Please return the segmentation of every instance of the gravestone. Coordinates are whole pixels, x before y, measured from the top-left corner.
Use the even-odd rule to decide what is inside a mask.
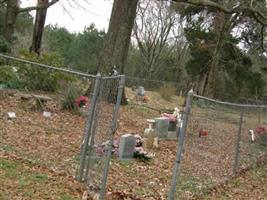
[[[145,94],[145,90],[143,86],[139,86],[137,90],[137,95],[140,96],[144,96]]]
[[[159,118],[155,118],[155,130],[157,137],[161,139],[166,138],[168,137],[169,121],[169,119],[165,117],[161,117]]]
[[[16,113],[14,112],[7,112],[7,119],[11,120],[12,119],[16,119]]]
[[[43,113],[43,117],[50,118],[52,116],[51,112],[48,112],[44,111]]]
[[[135,147],[135,140],[136,140],[134,136],[130,134],[126,134],[122,136],[121,136],[120,140],[119,149],[119,158],[122,159],[129,159],[133,158]]]

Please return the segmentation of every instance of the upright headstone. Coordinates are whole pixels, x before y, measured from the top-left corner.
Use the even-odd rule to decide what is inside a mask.
[[[161,117],[159,118],[155,118],[155,125],[156,123],[155,128],[157,130],[155,130],[157,137],[161,139],[162,138],[167,138],[168,136],[169,120],[169,119],[165,117]]]
[[[142,96],[146,95],[145,94],[145,90],[143,86],[139,86],[137,90],[137,95]]]
[[[135,147],[135,140],[136,140],[134,136],[130,134],[126,134],[122,136],[121,136],[120,140],[119,149],[119,158],[122,159],[129,159],[133,158]]]

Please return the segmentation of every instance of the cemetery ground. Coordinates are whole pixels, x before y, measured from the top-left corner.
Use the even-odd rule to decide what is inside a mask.
[[[5,199],[59,199],[63,200],[80,199],[83,194],[84,188],[74,180],[75,168],[75,157],[80,149],[81,138],[84,128],[84,117],[75,113],[62,110],[58,96],[54,94],[48,94],[53,100],[46,104],[53,116],[48,118],[43,117],[42,112],[29,109],[20,99],[19,93],[12,92],[0,98],[0,110],[2,115],[0,121],[0,200]],[[177,141],[162,141],[159,148],[149,151],[155,155],[151,161],[145,162],[139,160],[123,161],[112,158],[107,188],[108,199],[165,199],[169,188],[177,147]],[[199,145],[205,145],[207,152],[199,152],[198,143],[201,139],[196,135],[192,135],[186,144],[195,144],[188,149],[189,153],[183,162],[190,174],[196,177],[203,177],[207,171],[213,171],[219,180],[225,173],[229,173],[229,167],[217,167],[223,164],[231,165],[233,154],[232,148],[224,148],[225,146],[230,147],[234,145],[234,141],[230,142],[226,138],[230,136],[221,134],[222,124],[218,123],[209,126],[217,132],[207,140],[201,141]],[[249,192],[256,188],[257,195],[266,194],[267,169],[265,164],[231,181],[219,190],[210,192],[206,190],[201,193],[202,198],[220,199],[230,198],[234,195],[240,195],[240,200],[250,196]],[[136,133],[142,136],[147,124],[146,119],[158,117],[159,113],[148,108],[133,104],[121,107],[119,126],[116,137],[126,133]],[[150,100],[150,106],[167,110],[172,109],[178,105],[180,109],[184,100],[174,96],[170,101],[163,100],[158,93],[149,92]],[[200,159],[211,159],[209,152],[223,157],[215,162],[210,162],[201,166],[190,165],[191,162],[197,164]],[[16,119],[10,121],[3,115],[8,112],[16,112]],[[183,187],[187,189],[195,185],[189,181]],[[130,99],[134,98],[132,92],[127,88]],[[201,198],[190,194],[189,198]],[[190,131],[196,127],[189,127]]]
[[[81,200],[83,188],[78,184],[74,182],[72,177],[68,177],[56,174],[47,169],[43,168],[36,164],[13,157],[0,157],[0,199],[2,200],[17,199],[32,199],[41,200],[45,199],[68,200]],[[266,199],[267,193],[267,162],[249,171],[247,171],[240,176],[219,187],[215,188],[211,191],[200,198],[206,200],[229,199],[241,200],[248,199],[246,200],[255,199]],[[113,194],[113,199],[126,199],[131,195],[126,195],[122,192],[118,192]],[[134,197],[129,199],[139,199]]]

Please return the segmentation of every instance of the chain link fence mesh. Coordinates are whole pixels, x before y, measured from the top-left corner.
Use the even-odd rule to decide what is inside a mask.
[[[109,146],[116,128],[115,110],[118,111],[117,97],[122,76],[112,77],[101,77],[93,117],[88,119],[93,98],[97,76],[82,73],[24,60],[7,56],[1,56],[0,81],[0,111],[2,116],[0,119],[0,155],[7,156],[11,156],[34,163],[60,174],[68,176],[77,177],[77,169],[79,168],[81,155],[81,142],[89,132],[85,132],[86,123],[92,121],[92,141],[91,156],[90,163],[87,155],[85,170],[86,176],[83,180],[86,184],[88,190],[91,190],[97,193],[103,185],[103,174],[107,174],[108,154]],[[10,115],[16,114],[14,118]]]
[[[126,95],[129,101],[129,104],[134,105],[145,107],[160,113],[169,112],[173,111],[173,110],[177,105],[182,105],[185,93],[188,85],[184,85],[178,82],[173,82],[157,80],[153,80],[145,79],[134,77],[126,77]]]
[[[209,190],[218,185],[224,183],[231,178],[245,169],[255,166],[257,162],[266,156],[267,149],[265,135],[256,134],[256,141],[252,142],[249,133],[249,129],[256,130],[258,126],[267,125],[266,120],[266,108],[260,107],[253,107],[249,108],[238,105],[226,104],[201,98],[195,95],[192,105],[187,126],[187,130],[184,145],[184,149],[182,161],[180,169],[178,173],[178,178],[175,197],[174,199],[190,199],[197,198],[206,194]]]
[[[0,74],[0,111],[2,116],[0,120],[0,155],[16,157],[45,167],[59,174],[74,175],[80,164],[81,152],[81,142],[86,134],[84,130],[93,96],[93,92],[96,80],[96,76],[82,74],[78,72],[74,73],[64,69],[58,70],[52,67],[41,65],[37,66],[33,63],[9,59],[2,57],[0,61],[1,65]],[[258,161],[265,157],[267,152],[267,141],[266,134],[258,134],[256,130],[262,130],[261,126],[267,126],[267,108],[259,106],[249,107],[243,107],[215,102],[200,98],[195,95],[188,123],[184,147],[183,158],[179,172],[176,190],[175,199],[192,199],[204,194],[217,185],[224,182],[240,172],[256,165]],[[93,118],[90,147],[87,151],[84,171],[86,175],[83,179],[86,183],[88,191],[99,196],[107,177],[107,173],[109,156],[108,152],[112,143],[114,128],[114,116],[121,77],[101,77]],[[132,102],[139,102],[136,98],[136,86],[144,86],[148,95],[162,86],[162,81],[158,85],[148,80],[144,83],[135,79],[131,84],[127,78],[126,83],[126,93]],[[141,103],[159,109],[166,109],[165,105],[160,108],[161,103],[157,101],[149,101]],[[252,142],[249,130],[253,130],[256,135],[256,141]],[[174,104],[169,103],[167,108],[174,108],[179,100],[173,99]],[[174,86],[176,95],[183,89]],[[16,119],[8,115],[11,111],[15,113]]]
[[[260,161],[267,155],[267,108],[261,107],[254,107],[252,108],[244,108],[244,120],[242,128],[240,144],[240,157],[238,166],[238,170],[241,171],[248,169],[255,166]],[[251,137],[250,130],[254,130],[253,131],[255,135],[255,140],[253,143]]]
[[[111,78],[109,79],[102,79],[100,85],[98,100],[96,106],[91,139],[92,141],[90,149],[91,149],[90,156],[88,156],[86,171],[87,187],[92,196],[104,195],[103,190],[102,192],[104,182],[107,177],[107,167],[109,156],[109,151],[113,144],[113,135],[115,130],[114,123],[114,115],[117,108],[116,105],[118,93],[118,89],[120,84],[120,78]],[[116,153],[115,151],[111,153]]]
[[[7,155],[13,155],[22,159],[28,160],[34,163],[40,164],[58,173],[66,173],[74,176],[76,159],[76,155],[79,151],[80,142],[85,122],[86,109],[90,102],[90,98],[84,101],[84,106],[78,106],[77,101],[79,97],[86,94],[88,88],[94,79],[94,76],[88,77],[47,68],[40,67],[33,64],[10,60],[2,59],[1,76],[1,118],[1,137],[0,141],[1,153]],[[12,119],[11,113],[14,113],[16,117]]]

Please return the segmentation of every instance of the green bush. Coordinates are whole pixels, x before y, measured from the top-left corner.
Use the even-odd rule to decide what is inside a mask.
[[[160,88],[159,93],[163,99],[164,99],[168,101],[170,101],[173,95],[174,96],[176,92],[176,89],[174,85],[169,83],[166,83]]]
[[[19,77],[16,70],[18,70],[14,67],[10,66],[1,66],[0,69],[0,88],[6,88],[17,89],[23,87],[23,84],[19,78]]]
[[[75,102],[76,98],[82,95],[83,93],[82,89],[77,86],[77,85],[73,83],[69,85],[65,91],[64,94],[63,98],[61,102],[62,109],[78,111],[78,107]]]
[[[72,79],[67,75],[63,73],[50,69],[43,68],[38,66],[34,66],[27,64],[18,64],[19,68],[18,67],[18,72],[20,76],[21,80],[23,80],[25,87],[29,90],[37,90],[54,92],[55,91],[59,88],[59,82],[64,79],[68,80]],[[63,60],[59,55],[55,54],[45,54],[39,57],[35,54],[26,52],[22,52],[22,58],[31,61],[45,64],[57,67],[59,67],[63,66]]]
[[[10,51],[10,44],[6,41],[4,37],[0,35],[0,52],[4,53]]]

